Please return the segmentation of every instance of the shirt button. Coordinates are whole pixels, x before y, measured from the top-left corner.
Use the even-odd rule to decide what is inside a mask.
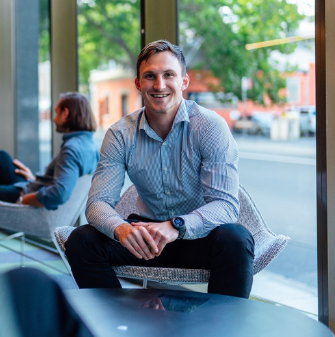
[[[166,143],[164,141],[162,145],[165,146],[166,146]]]
[[[167,167],[164,167],[164,171],[167,171]]]
[[[169,195],[170,195],[170,191],[167,191],[166,194]]]
[[[174,212],[171,212],[171,215],[174,216]]]

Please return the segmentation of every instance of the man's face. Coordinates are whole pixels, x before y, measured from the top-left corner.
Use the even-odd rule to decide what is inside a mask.
[[[182,69],[178,59],[171,53],[167,51],[154,54],[147,60],[142,62],[140,66],[139,73],[140,79],[136,78],[135,81],[136,88],[141,92],[144,102],[147,116],[150,117],[159,114],[170,114],[174,115],[177,113],[182,97],[182,91],[188,87],[189,81],[188,75],[182,76]]]
[[[68,111],[67,113],[66,109],[62,111],[59,106],[61,101],[59,101],[55,109],[56,113],[56,115],[53,120],[56,126],[56,131],[62,133],[67,132],[67,129],[63,127],[66,121],[68,116]]]

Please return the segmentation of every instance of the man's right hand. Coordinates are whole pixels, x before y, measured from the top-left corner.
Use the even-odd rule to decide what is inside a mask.
[[[152,259],[156,256],[155,254],[159,251],[157,246],[154,240],[145,227],[141,226],[137,226],[135,227],[127,223],[123,223],[115,229],[114,235],[116,239],[118,239],[123,246],[129,250],[132,254],[138,258],[147,260]]]
[[[30,169],[27,167],[21,162],[17,159],[14,159],[13,162],[13,164],[17,166],[19,168],[15,170],[15,173],[21,175],[27,180],[32,179],[30,180],[35,180],[36,178],[32,173]]]

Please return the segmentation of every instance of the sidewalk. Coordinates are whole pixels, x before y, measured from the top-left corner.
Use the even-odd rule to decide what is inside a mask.
[[[264,270],[255,276],[251,296],[267,300],[271,299],[271,301],[303,311],[314,315],[318,315],[318,299],[317,288],[309,286],[304,283],[287,278],[281,275]]]
[[[274,141],[269,138],[258,136],[249,136],[233,135],[236,141],[240,152],[247,152],[267,154],[275,154],[280,155],[301,157],[310,158],[316,158],[316,141],[315,137],[303,137],[296,140],[280,141]]]
[[[251,298],[258,300],[262,300],[278,305],[287,306],[301,311],[316,319],[318,314],[318,304],[317,289],[300,282],[284,277],[284,276],[263,270],[255,276],[251,293]],[[183,288],[195,291],[206,293],[207,291],[207,284],[193,284],[191,285],[183,285]]]

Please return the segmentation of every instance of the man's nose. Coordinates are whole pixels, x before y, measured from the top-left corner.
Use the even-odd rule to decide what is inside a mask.
[[[159,90],[161,90],[165,88],[166,87],[164,78],[161,76],[157,76],[157,77],[154,83],[154,89]]]

